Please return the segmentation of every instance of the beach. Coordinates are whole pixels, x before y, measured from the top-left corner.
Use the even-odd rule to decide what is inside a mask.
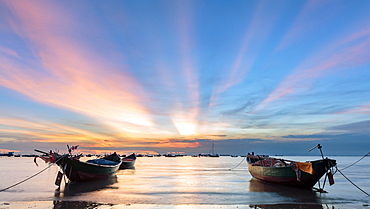
[[[223,156],[218,158],[196,157],[185,156],[185,157],[168,158],[163,157],[144,157],[138,158],[134,169],[119,170],[115,175],[108,179],[100,181],[68,184],[64,184],[59,188],[53,184],[59,168],[54,165],[33,178],[25,182],[0,193],[0,209],[17,208],[370,208],[370,198],[353,185],[338,172],[334,176],[335,182],[333,186],[326,185],[325,190],[329,193],[318,193],[310,190],[286,187],[256,180],[249,174],[245,160],[241,157],[233,158],[229,156]],[[49,165],[38,159],[39,166],[34,165],[33,158],[1,157],[0,162],[0,172],[1,178],[0,189],[6,188],[31,176]],[[369,177],[370,161],[366,158],[354,165],[342,171],[351,181],[365,191],[370,191]],[[357,160],[362,156],[333,156],[332,158],[337,160],[339,169],[344,168]],[[308,156],[284,156],[284,158],[301,161],[318,159],[320,157]]]

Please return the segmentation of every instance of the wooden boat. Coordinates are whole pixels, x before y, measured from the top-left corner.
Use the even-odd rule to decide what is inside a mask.
[[[44,154],[40,156],[35,156],[34,158],[34,162],[38,167],[38,163],[36,162],[37,158],[43,159],[42,160],[46,163],[55,163],[56,161],[56,157],[51,150],[49,153],[35,149],[35,151],[36,151]]]
[[[132,154],[126,157],[122,158],[122,164],[120,165],[120,169],[123,169],[134,168],[135,160],[136,162],[136,157],[135,153],[132,153]]]
[[[48,154],[44,154],[44,155],[38,157],[40,158],[46,163],[55,163],[56,161],[55,155],[51,154],[54,152],[50,151]]]
[[[56,163],[57,159],[57,157],[59,157],[61,156],[56,153],[54,153],[51,149],[49,152],[45,152],[37,149],[34,150],[41,153],[44,155],[39,156],[35,156],[34,158],[34,162],[37,166],[38,165],[36,161],[37,157],[38,158],[42,159],[45,163]],[[76,159],[78,159],[82,156],[80,155],[76,156],[73,157]]]
[[[37,165],[36,160],[38,158],[42,159],[45,163],[55,163],[56,161],[55,155],[51,154],[49,155],[36,156],[34,159],[34,161]]]
[[[274,158],[266,156],[260,156],[252,154],[248,154],[247,157],[248,169],[251,175],[255,178],[264,181],[271,182],[288,186],[300,187],[307,188],[312,188],[320,179],[324,174],[328,175],[330,184],[334,184],[332,177],[331,168],[336,166],[336,160],[326,158],[324,159],[306,162],[298,162],[289,160]]]
[[[116,172],[119,168],[122,162],[118,154],[114,153],[105,157],[86,161],[86,162],[81,161],[77,158],[73,157],[69,155],[58,155],[57,153],[53,153],[55,154],[57,159],[56,164],[59,166],[70,181],[75,182],[87,181],[100,179],[104,179],[110,176]]]

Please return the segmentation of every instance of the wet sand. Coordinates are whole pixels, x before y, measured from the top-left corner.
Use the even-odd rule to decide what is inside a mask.
[[[78,201],[33,201],[31,202],[0,202],[0,209],[21,209],[40,208],[45,209],[49,208],[58,209],[62,209],[66,208],[71,209],[80,209],[84,208],[95,209],[109,209],[107,208],[116,209],[170,209],[174,208],[179,209],[189,209],[193,208],[212,209],[231,208],[266,209],[370,209],[370,205],[366,204],[361,205],[347,204],[307,204],[303,203],[291,204],[274,204],[252,205],[211,205],[207,204],[191,205],[170,205],[148,204],[117,204],[101,203]]]

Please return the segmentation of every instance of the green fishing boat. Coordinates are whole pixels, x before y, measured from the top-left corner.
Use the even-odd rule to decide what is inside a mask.
[[[285,159],[275,158],[263,155],[248,154],[247,157],[248,169],[251,175],[255,178],[264,181],[285,185],[290,186],[307,188],[311,188],[319,181],[321,177],[327,173],[330,184],[333,184],[334,182],[331,169],[336,165],[336,160],[325,158],[319,160],[303,162],[299,162]],[[318,146],[321,152],[321,147],[319,144]]]
[[[61,168],[63,172],[62,174],[66,176],[71,182],[77,182],[104,179],[110,176],[116,172],[119,168],[122,162],[118,154],[114,153],[103,158],[96,159],[85,161],[80,161],[79,157],[76,157],[68,155],[61,155],[54,153],[56,160],[56,164]]]

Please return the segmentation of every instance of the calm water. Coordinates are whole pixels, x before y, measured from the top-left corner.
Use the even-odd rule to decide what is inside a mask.
[[[234,158],[225,156],[218,158],[179,157],[175,158],[157,157],[146,157],[138,158],[135,165],[135,169],[119,170],[116,175],[107,180],[93,183],[84,183],[72,184],[67,187],[63,186],[58,190],[54,183],[58,168],[55,164],[39,175],[15,187],[0,193],[0,209],[14,207],[20,202],[44,201],[26,207],[41,208],[52,208],[54,203],[56,208],[81,208],[91,206],[91,202],[103,203],[105,205],[94,205],[98,208],[190,208],[194,207],[209,208],[314,208],[349,208],[370,208],[370,197],[365,194],[351,184],[338,172],[334,175],[336,183],[332,186],[326,185],[325,189],[328,193],[318,194],[309,190],[298,189],[263,183],[252,178],[248,172],[245,160],[238,167],[233,169],[244,159],[240,157]],[[0,157],[0,190],[21,181],[48,166],[42,160],[38,159],[39,168],[35,165],[32,158]],[[370,193],[370,158],[367,157],[355,165],[343,171],[346,176],[365,191]],[[339,169],[347,166],[358,160],[361,156],[355,157],[331,157],[337,160]],[[304,161],[318,159],[318,157],[283,156],[287,159]],[[73,207],[67,204],[74,203]],[[280,204],[275,207],[271,204]]]

